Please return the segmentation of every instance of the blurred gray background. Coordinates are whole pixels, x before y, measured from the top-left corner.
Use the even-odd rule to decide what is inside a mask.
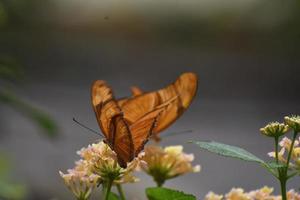
[[[298,1],[232,0],[188,0],[184,1],[168,0],[161,1],[155,0],[108,0],[104,1],[88,0],[84,1],[76,0],[46,1],[30,0],[0,1],[1,30],[0,35],[0,55],[12,57],[24,67],[26,79],[22,84],[14,87],[19,95],[49,113],[59,125],[59,137],[50,140],[45,136],[39,134],[40,130],[27,119],[19,115],[11,108],[0,106],[0,150],[12,158],[14,179],[26,184],[30,191],[28,199],[72,199],[72,195],[64,185],[58,173],[72,167],[77,158],[76,151],[85,146],[98,140],[97,136],[73,123],[72,118],[76,117],[81,122],[94,129],[99,130],[90,102],[90,87],[93,80],[104,79],[113,87],[116,97],[130,96],[129,86],[137,85],[148,92],[165,86],[176,79],[181,72],[190,71],[197,73],[199,77],[199,91],[189,110],[173,125],[163,133],[190,130],[194,132],[165,137],[161,145],[183,144],[186,152],[195,154],[195,163],[203,166],[200,174],[189,174],[167,182],[166,186],[194,194],[201,199],[211,190],[217,193],[227,192],[233,187],[242,187],[249,191],[266,185],[274,187],[279,194],[278,185],[274,178],[258,165],[220,157],[203,151],[186,142],[190,140],[213,140],[243,147],[262,158],[268,159],[266,154],[273,150],[273,141],[261,135],[258,129],[270,121],[281,121],[285,115],[300,114],[300,86],[299,82],[300,74],[300,5]],[[138,172],[142,183],[125,185],[128,199],[144,199],[144,188],[155,185],[150,177]],[[300,187],[299,178],[291,182],[287,187],[296,189]]]

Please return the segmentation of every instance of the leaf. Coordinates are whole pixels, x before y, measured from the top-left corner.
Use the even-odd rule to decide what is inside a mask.
[[[48,136],[52,137],[57,135],[58,129],[55,122],[44,112],[25,102],[10,92],[5,91],[0,91],[0,102],[4,103],[10,106],[20,112],[29,117],[38,125],[48,134]]]
[[[147,188],[146,190],[146,194],[149,200],[196,200],[196,197],[190,194],[186,194],[180,191],[170,189],[166,188],[157,187],[155,188]]]
[[[266,167],[267,167],[271,169],[275,169],[287,167],[283,164],[274,162],[267,162],[265,163]]]
[[[8,199],[15,200],[24,199],[24,198],[26,195],[26,189],[23,185],[15,184],[8,183],[2,180],[0,180],[0,199]]]
[[[0,154],[0,199],[8,199],[15,200],[22,199],[25,197],[26,193],[26,189],[23,185],[19,184],[11,183],[10,178],[10,164],[6,155]]]
[[[8,173],[11,166],[10,167],[9,159],[6,157],[8,156],[6,156],[1,153],[0,154],[0,180],[2,180],[6,178],[7,178]]]
[[[242,148],[225,144],[219,143],[213,141],[209,142],[199,141],[193,142],[195,141],[190,141],[193,143],[197,145],[201,148],[213,153],[227,157],[230,157],[239,159],[251,162],[256,162],[258,163],[265,164],[265,162],[251,153]]]
[[[109,200],[119,200],[119,196],[116,194],[112,192],[110,192],[108,199]]]

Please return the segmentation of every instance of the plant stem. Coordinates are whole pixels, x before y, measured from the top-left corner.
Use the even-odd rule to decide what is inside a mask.
[[[110,193],[113,181],[114,180],[108,180],[106,184],[105,199],[106,200],[110,199],[109,198]]]
[[[284,179],[280,180],[281,191],[282,199],[283,200],[287,200],[286,185],[286,179]]]
[[[290,145],[290,149],[287,160],[286,173],[287,174],[289,166],[292,153],[294,146],[295,141],[297,136],[297,132],[295,130],[294,132],[291,147]]]
[[[287,200],[286,184],[288,179],[288,171],[292,154],[296,138],[298,133],[295,130],[294,132],[292,141],[288,155],[287,161],[286,165],[284,169],[280,169],[278,170],[279,174],[279,178],[281,187],[281,190],[282,200]]]
[[[278,154],[278,145],[279,137],[275,137],[275,153],[276,163],[278,164],[279,163]]]
[[[126,200],[126,198],[123,191],[122,186],[119,184],[117,184],[117,189],[121,200]]]

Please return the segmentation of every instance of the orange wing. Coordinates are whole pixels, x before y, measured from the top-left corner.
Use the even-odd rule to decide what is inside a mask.
[[[160,114],[165,108],[162,107],[162,108],[155,110],[149,113],[137,121],[133,123],[130,127],[130,131],[131,131],[134,144],[134,146],[135,156],[136,156],[144,149],[144,145],[148,142],[149,139],[152,135],[157,122],[157,120]]]
[[[98,80],[93,83],[92,88],[91,94],[92,99],[92,103],[96,116],[99,125],[106,139],[107,144],[115,151],[118,157],[118,160],[121,167],[126,167],[126,163],[131,161],[134,157],[134,146],[129,128],[129,127],[124,119],[120,108],[114,98],[111,88],[103,81]]]
[[[126,98],[127,97],[123,98],[117,100],[119,106],[122,107],[122,105],[130,99],[134,97],[136,97],[142,94],[143,94],[143,92],[140,88],[136,86],[133,86],[129,89],[131,89],[132,97]]]
[[[164,107],[157,119],[156,125],[153,129],[153,133],[157,134],[172,124],[188,107],[191,103],[196,93],[197,89],[197,78],[196,74],[192,73],[184,73],[173,83],[166,87],[157,91],[146,93],[133,97],[122,104],[121,108],[124,114],[124,118],[128,121],[129,124],[132,124],[156,110]]]

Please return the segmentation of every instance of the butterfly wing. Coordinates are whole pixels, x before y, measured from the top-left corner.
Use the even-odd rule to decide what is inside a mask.
[[[134,158],[134,145],[129,127],[124,119],[122,115],[118,115],[113,118],[111,126],[111,132],[112,130],[114,136],[113,141],[112,145],[111,143],[111,148],[116,152],[118,160],[119,165],[122,167],[126,168],[128,162],[132,161]]]
[[[162,131],[171,125],[176,119],[182,115],[184,111],[188,108],[192,101],[196,93],[197,89],[198,82],[197,75],[193,73],[184,73],[172,84],[165,88],[158,91],[159,97],[160,95],[161,102],[166,102],[175,97],[175,96],[179,97],[177,99],[169,103],[169,105],[166,110],[163,111],[159,117],[157,121],[157,125],[154,130],[154,133],[158,133]]]
[[[131,131],[134,144],[135,156],[136,156],[144,149],[144,145],[148,142],[149,139],[152,135],[154,127],[155,128],[157,121],[157,119],[162,111],[165,109],[163,108],[161,108],[153,111],[132,124],[130,127],[130,131]]]
[[[93,108],[95,112],[98,123],[106,139],[107,144],[116,152],[120,166],[125,167],[127,162],[131,161],[134,157],[134,148],[132,138],[129,127],[124,119],[120,108],[115,100],[111,89],[104,81],[98,80],[93,83],[91,91],[92,102]]]
[[[196,93],[197,87],[197,76],[193,73],[184,73],[173,83],[166,87],[157,91],[142,94],[136,97],[134,97],[126,101],[121,107],[124,114],[124,118],[131,124],[135,123],[135,122],[156,110],[162,107],[166,107],[165,108],[158,117],[156,125],[152,132],[157,134],[172,124],[188,107],[192,101]]]
[[[132,97],[128,97],[122,98],[117,100],[117,102],[120,107],[130,99],[134,97],[136,97],[142,94],[143,94],[143,92],[140,88],[136,86],[132,86],[130,89],[132,94]]]

